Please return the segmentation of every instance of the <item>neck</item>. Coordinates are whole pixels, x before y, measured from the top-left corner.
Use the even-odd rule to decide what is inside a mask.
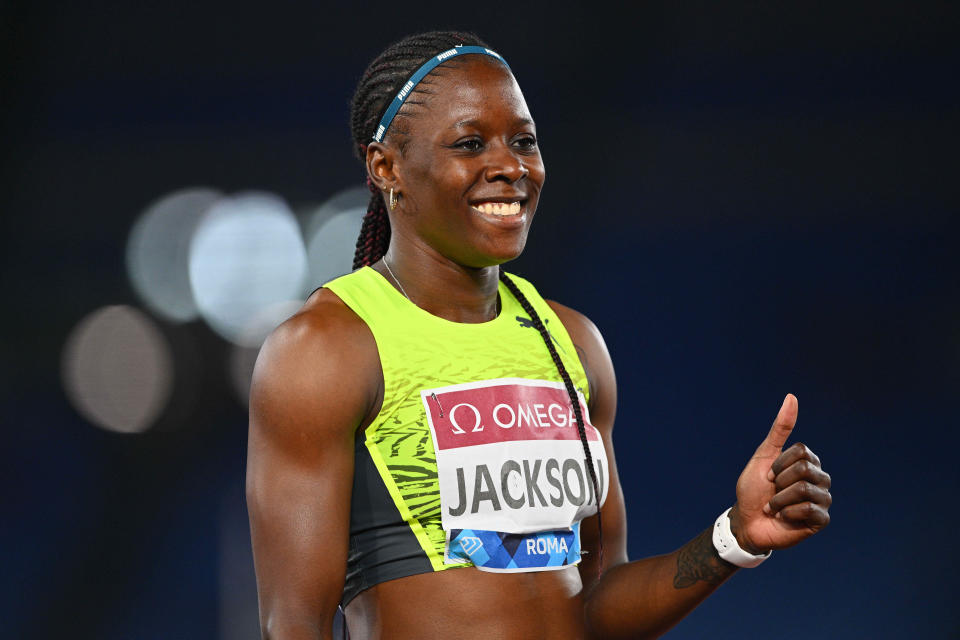
[[[384,259],[389,265],[389,271],[382,261],[372,266],[415,304],[431,314],[454,322],[467,323],[479,323],[489,321],[497,317],[499,266],[474,268],[462,266],[432,253],[402,250],[392,243]]]

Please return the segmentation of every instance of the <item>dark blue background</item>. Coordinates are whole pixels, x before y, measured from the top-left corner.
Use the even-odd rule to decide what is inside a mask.
[[[703,529],[734,499],[734,480],[789,390],[801,400],[796,438],[813,446],[834,478],[833,524],[822,534],[733,579],[669,634],[675,638],[957,637],[957,416],[960,351],[960,273],[957,256],[957,18],[947,2],[879,3],[645,2],[629,10],[614,4],[300,3],[5,3],[0,7],[2,79],[3,405],[1,636],[22,638],[248,638],[256,635],[256,605],[248,556],[243,491],[246,415],[229,390],[223,363],[228,348],[201,323],[162,326],[178,353],[195,358],[177,392],[191,398],[164,422],[179,426],[137,436],[113,435],[90,426],[72,410],[60,387],[59,358],[67,334],[79,319],[101,304],[139,304],[124,275],[125,238],[137,214],[156,197],[186,185],[269,189],[295,202],[315,202],[364,179],[351,155],[347,119],[348,98],[363,67],[385,44],[410,32],[449,26],[476,30],[510,61],[535,116],[549,176],[527,252],[509,268],[536,281],[542,292],[588,314],[604,333],[617,368],[621,401],[615,441],[630,519],[630,555],[635,558],[672,550]],[[223,584],[250,607],[243,616],[224,617]]]

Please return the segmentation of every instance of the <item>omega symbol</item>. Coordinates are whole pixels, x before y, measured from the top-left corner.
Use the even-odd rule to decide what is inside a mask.
[[[467,407],[473,412],[475,423],[470,432],[479,432],[483,430],[483,427],[480,412],[476,407],[468,403],[461,403],[450,409],[449,418],[453,428],[452,431],[456,434],[464,434],[465,432],[457,421],[456,416],[457,410],[461,407]]]

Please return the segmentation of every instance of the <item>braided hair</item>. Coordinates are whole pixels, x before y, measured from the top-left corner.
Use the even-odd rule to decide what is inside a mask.
[[[350,122],[355,154],[361,162],[365,162],[368,143],[372,140],[384,111],[400,89],[424,62],[438,53],[459,45],[490,46],[470,32],[432,31],[407,37],[387,47],[365,70],[351,101]],[[533,325],[539,332],[563,381],[573,409],[597,505],[598,530],[600,535],[598,572],[602,572],[603,561],[602,524],[600,510],[600,488],[587,440],[581,406],[573,382],[553,344],[552,338],[534,307],[519,288],[501,269],[500,279],[530,317]],[[356,245],[353,269],[371,265],[383,257],[389,245],[391,234],[386,204],[383,196],[368,176],[366,182],[371,196]],[[414,94],[431,95],[431,77],[442,66],[456,66],[460,62],[453,58],[434,70],[415,87],[396,115],[387,133],[403,153],[408,133],[402,122],[414,114],[425,103]]]

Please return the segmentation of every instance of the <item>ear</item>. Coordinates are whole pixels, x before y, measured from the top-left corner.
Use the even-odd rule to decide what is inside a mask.
[[[366,167],[371,180],[379,190],[385,192],[398,187],[398,177],[396,170],[395,161],[397,157],[397,150],[382,143],[372,142],[367,146],[366,157]]]

